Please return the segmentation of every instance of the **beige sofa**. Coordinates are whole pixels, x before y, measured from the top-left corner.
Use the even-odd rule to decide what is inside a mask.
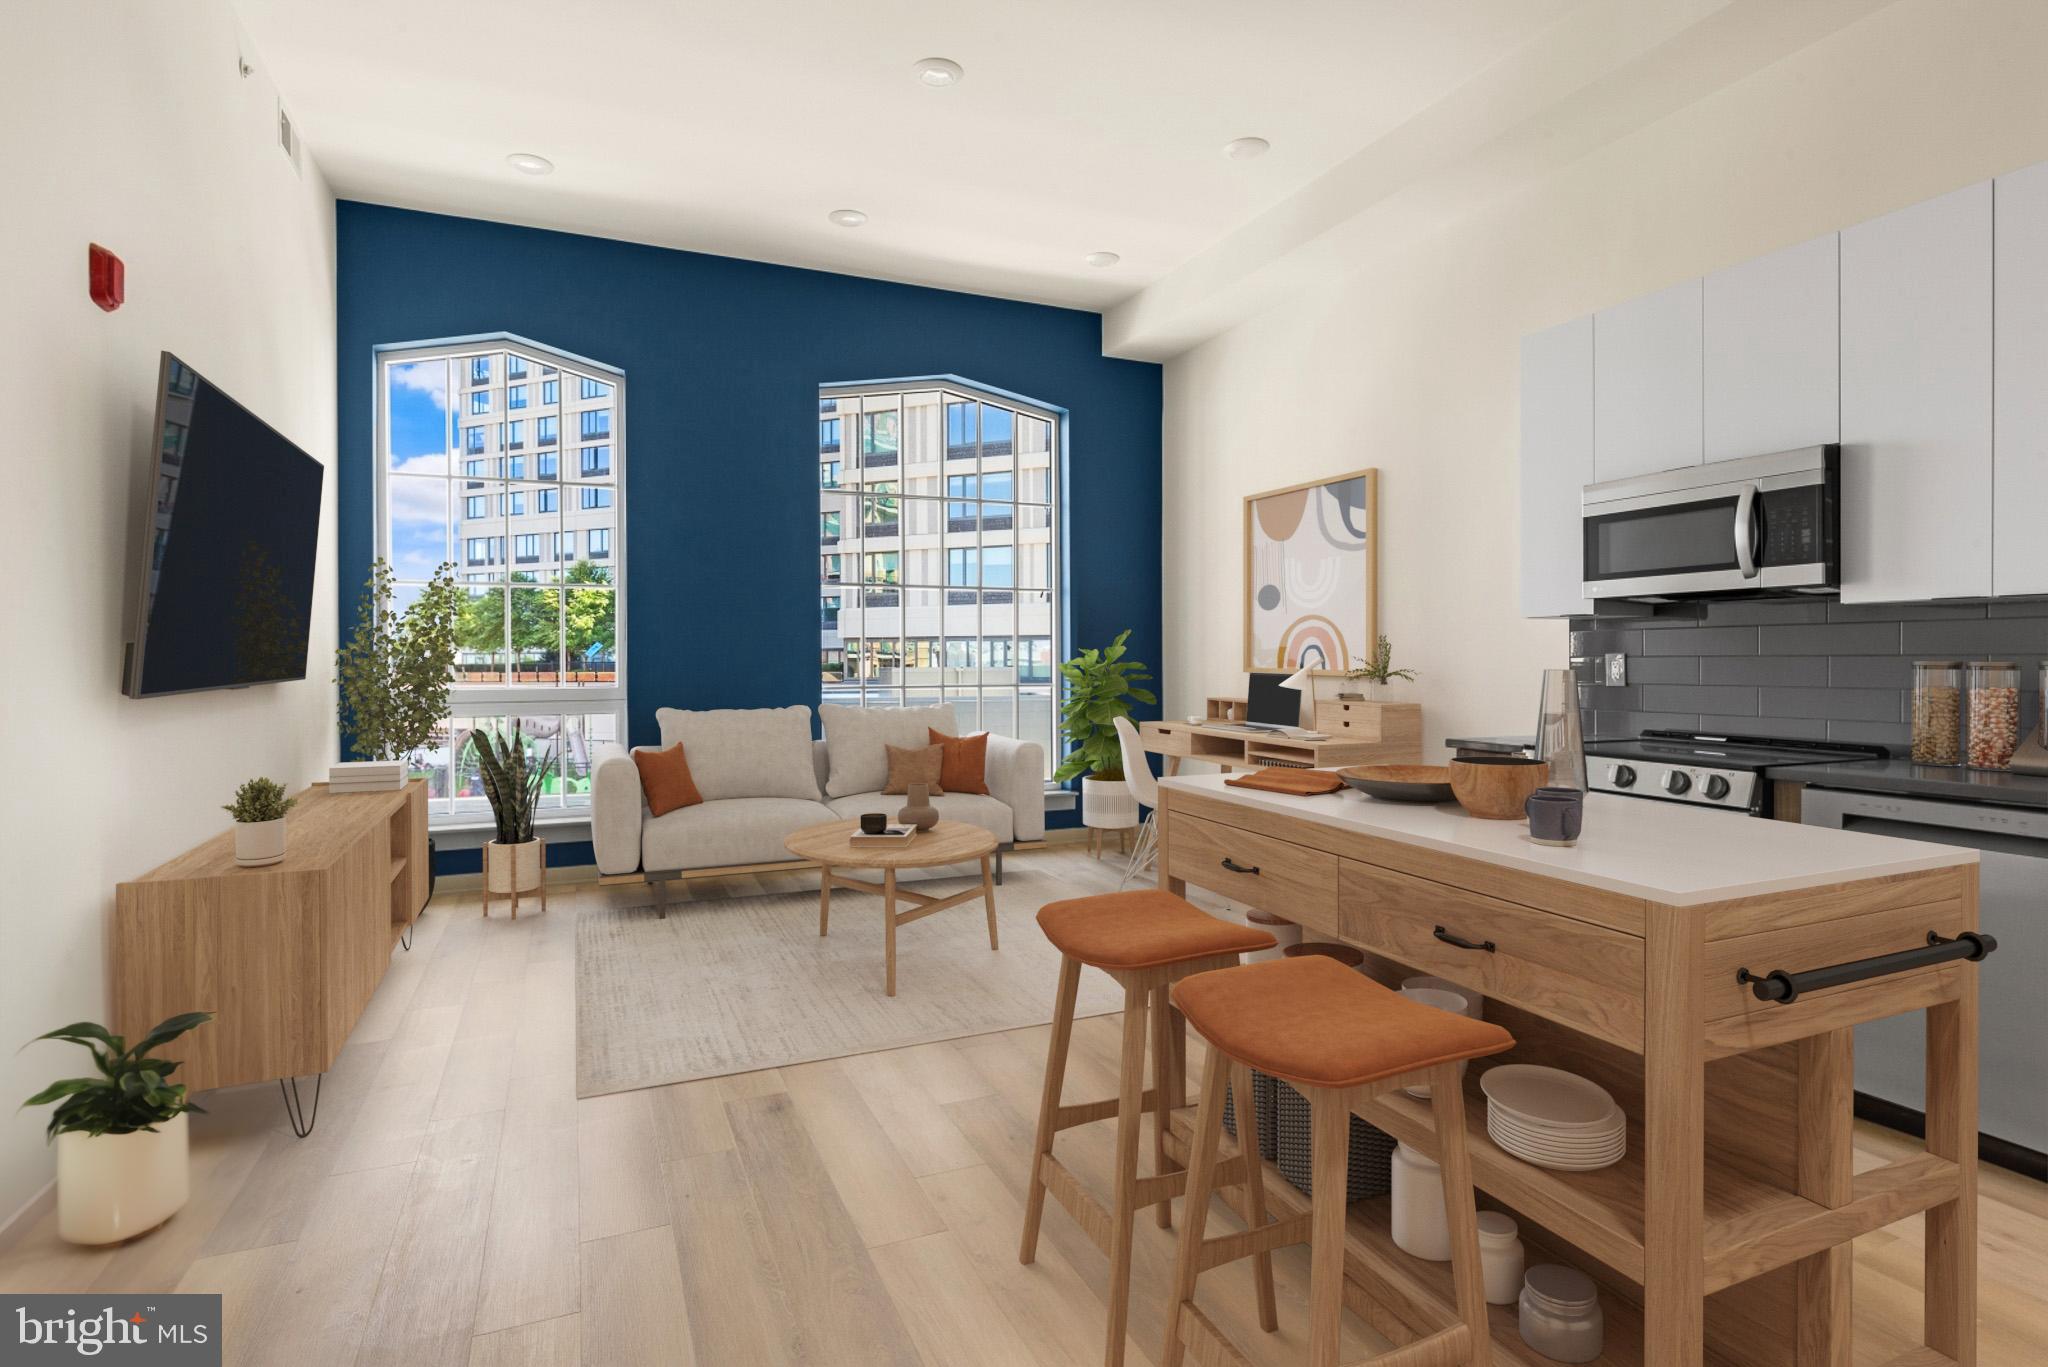
[[[881,794],[887,768],[885,746],[923,746],[927,727],[951,732],[957,724],[950,708],[862,709],[827,705],[819,708],[827,738],[813,741],[809,707],[688,712],[661,708],[657,713],[663,747],[681,741],[703,803],[654,817],[646,807],[637,768],[625,748],[605,745],[594,755],[591,835],[601,875],[642,874],[653,880],[793,862],[782,841],[796,830],[873,811],[892,814],[905,804],[904,796]],[[943,818],[981,826],[997,837],[997,881],[1004,849],[1044,836],[1045,760],[1042,746],[991,734],[987,754],[987,794],[943,793],[932,800]]]

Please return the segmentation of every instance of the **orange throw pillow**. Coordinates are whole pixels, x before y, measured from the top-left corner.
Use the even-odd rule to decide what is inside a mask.
[[[985,771],[989,734],[984,732],[965,737],[956,737],[928,728],[928,740],[943,747],[941,782],[946,792],[988,794]]]
[[[700,804],[704,801],[692,777],[681,741],[657,751],[632,751],[632,758],[638,770],[650,813],[657,817],[679,809]]]

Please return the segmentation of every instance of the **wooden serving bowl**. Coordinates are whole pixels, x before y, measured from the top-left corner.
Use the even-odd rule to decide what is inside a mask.
[[[1491,820],[1523,820],[1528,797],[1549,782],[1550,767],[1547,761],[1507,755],[1480,755],[1455,758],[1449,763],[1450,785],[1455,799],[1470,815]]]

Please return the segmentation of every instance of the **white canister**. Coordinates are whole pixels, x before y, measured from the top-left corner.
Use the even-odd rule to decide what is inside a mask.
[[[1272,949],[1253,952],[1247,956],[1248,961],[1258,961],[1283,957],[1286,949],[1302,941],[1302,929],[1298,924],[1272,913],[1257,909],[1246,910],[1244,919],[1249,926],[1270,933],[1277,942]]]
[[[1477,1235],[1486,1301],[1490,1304],[1507,1305],[1516,1304],[1524,1285],[1525,1250],[1518,1236],[1518,1226],[1512,1218],[1498,1211],[1481,1211],[1477,1217]]]
[[[1404,1143],[1397,1143],[1391,1163],[1391,1233],[1396,1246],[1416,1257],[1441,1263],[1451,1258],[1451,1243],[1446,1214],[1440,1165]]]
[[[1398,994],[1411,1001],[1453,1014],[1468,1015],[1466,997],[1458,991],[1427,987],[1411,986],[1405,983]],[[1420,1099],[1430,1099],[1431,1087],[1427,1083],[1408,1086],[1403,1089],[1407,1095]],[[1460,1079],[1464,1075],[1468,1062],[1461,1060],[1457,1066]]]
[[[1604,1347],[1604,1321],[1593,1280],[1580,1270],[1556,1264],[1544,1264],[1528,1269],[1519,1301],[1519,1326],[1522,1337],[1537,1352],[1564,1363],[1584,1363],[1599,1357]]]

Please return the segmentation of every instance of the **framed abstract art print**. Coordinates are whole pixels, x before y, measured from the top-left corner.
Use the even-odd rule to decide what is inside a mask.
[[[1244,621],[1246,670],[1342,672],[1371,651],[1377,635],[1377,469],[1367,469],[1248,496],[1244,499],[1245,586]]]

